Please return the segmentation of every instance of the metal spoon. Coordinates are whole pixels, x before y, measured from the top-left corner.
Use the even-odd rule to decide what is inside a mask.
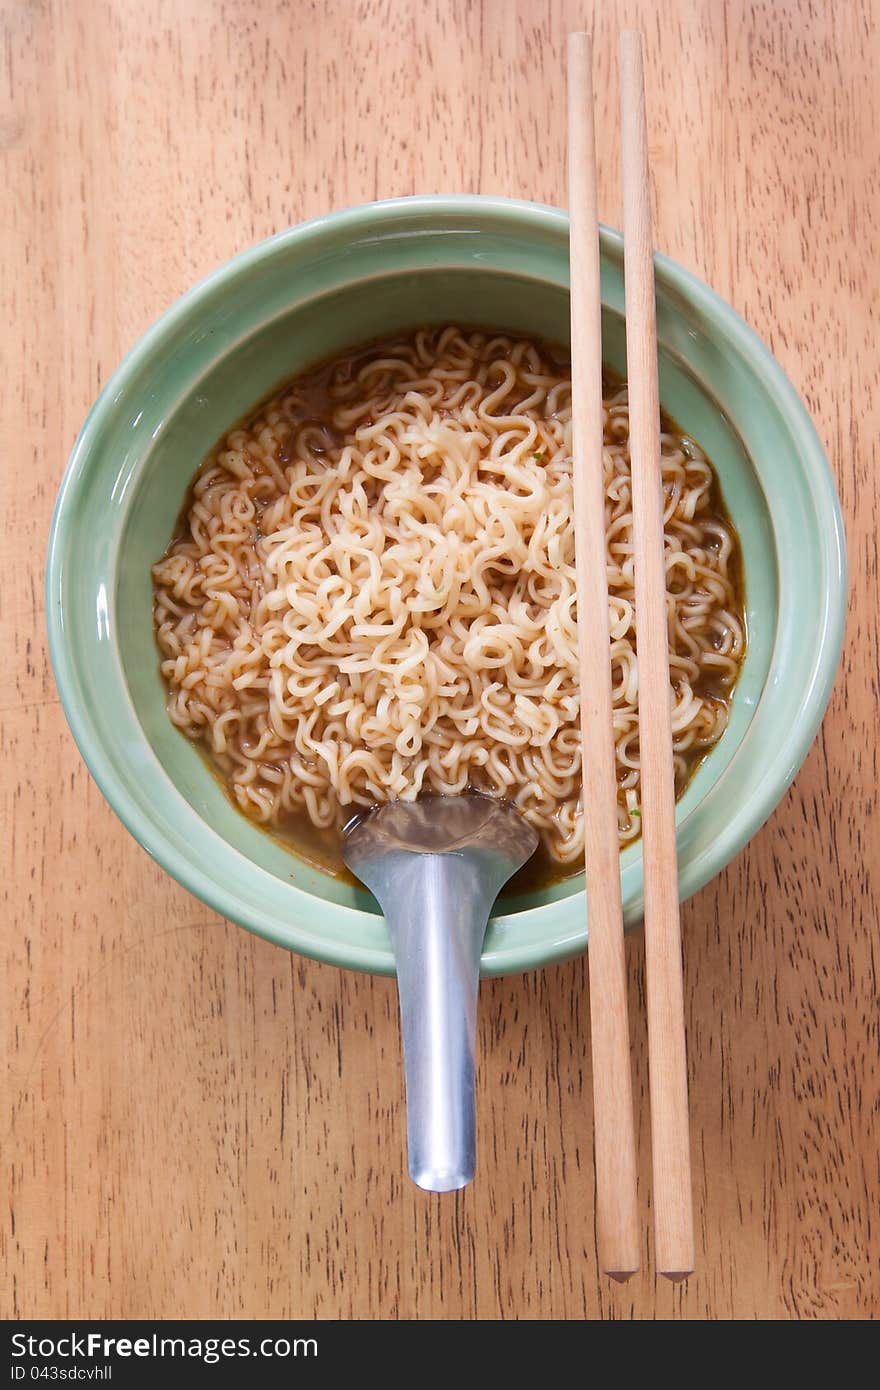
[[[409,1172],[417,1186],[436,1193],[459,1189],[472,1180],[475,1170],[474,1043],[481,950],[491,908],[501,888],[535,851],[539,837],[509,803],[475,793],[451,797],[431,797],[415,802],[394,801],[371,813],[348,834],[342,851],[346,865],[376,896],[388,924],[395,957],[401,1011],[406,1083]]]

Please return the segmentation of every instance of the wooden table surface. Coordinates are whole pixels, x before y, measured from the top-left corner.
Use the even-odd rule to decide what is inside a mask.
[[[877,803],[880,186],[880,6],[873,0],[658,0],[652,4],[550,0],[81,0],[68,4],[5,0],[0,145],[4,162],[1,663],[5,1082],[2,1112],[11,1185],[4,1203],[0,1281],[6,1317],[639,1318],[867,1318],[878,1311],[878,1034],[876,956],[879,856]],[[483,986],[479,1035],[479,1180],[461,1195],[426,1196],[407,1182],[395,985],[293,957],[221,920],[169,879],[127,835],[90,780],[65,724],[46,655],[41,577],[50,512],[67,454],[88,406],[124,351],[184,289],[241,248],[305,217],[377,197],[436,191],[484,192],[565,203],[564,34],[592,27],[598,51],[601,215],[618,226],[616,33],[636,21],[645,29],[658,246],[711,283],[761,333],[804,396],[833,462],[847,519],[852,592],[844,663],[821,734],[781,807],[733,865],[683,909],[699,1269],[683,1286],[655,1279],[651,1257],[643,939],[628,940],[645,1248],[643,1272],[621,1287],[596,1273],[587,979],[584,961]]]

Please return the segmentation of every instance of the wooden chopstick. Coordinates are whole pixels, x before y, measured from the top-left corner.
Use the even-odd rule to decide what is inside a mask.
[[[675,824],[675,802],[668,649],[655,293],[642,44],[638,31],[624,31],[620,39],[626,329],[632,500],[634,523],[636,633],[639,682],[639,731],[645,911],[645,936],[656,1261],[659,1271],[671,1279],[683,1278],[693,1270],[694,1252],[681,944]]]
[[[585,843],[589,930],[589,963],[598,1249],[602,1269],[621,1282],[638,1269],[640,1247],[636,1187],[636,1161],[621,893],[614,742],[613,738],[603,456],[601,303],[592,78],[592,50],[589,35],[574,32],[568,39],[568,102],[573,462]]]

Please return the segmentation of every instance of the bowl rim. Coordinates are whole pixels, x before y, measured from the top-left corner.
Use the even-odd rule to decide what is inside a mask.
[[[376,973],[394,973],[391,951],[322,937],[290,916],[284,936],[248,917],[208,873],[179,852],[140,811],[95,732],[94,721],[73,696],[76,689],[74,663],[65,640],[62,601],[67,522],[100,420],[155,348],[225,283],[255,268],[283,248],[312,239],[317,234],[362,226],[365,217],[378,222],[428,214],[436,220],[484,213],[531,233],[568,234],[568,215],[564,210],[543,204],[491,196],[438,194],[382,200],[330,212],[283,231],[246,249],[209,273],[178,299],[142,334],[110,377],[88,413],[70,455],[57,495],[50,528],[45,593],[49,653],[64,712],[81,754],[106,800],[144,849],[193,894],[228,918],[287,948],[336,965]],[[785,729],[757,792],[717,837],[711,870],[688,890],[692,893],[727,865],[773,812],[799,770],[824,715],[839,665],[846,613],[846,551],[842,516],[832,473],[814,426],[798,393],[766,345],[731,306],[687,269],[655,251],[656,276],[690,303],[760,371],[770,400],[790,431],[816,506],[828,520],[818,531],[829,586],[810,684],[800,704],[798,719]],[[586,922],[584,926],[553,941],[518,943],[510,932],[483,958],[484,972],[494,974],[529,970],[569,958],[586,942]],[[599,229],[603,248],[621,254],[622,234],[606,227]]]

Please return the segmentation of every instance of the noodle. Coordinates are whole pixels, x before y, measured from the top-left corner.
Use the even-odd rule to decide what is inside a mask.
[[[552,858],[566,864],[582,858],[579,701],[570,443],[571,377],[545,347],[530,340],[450,328],[420,331],[346,356],[284,387],[245,427],[231,431],[198,473],[180,533],[154,568],[156,627],[171,719],[185,734],[206,744],[243,812],[270,825],[303,811],[315,827],[339,824],[341,810],[427,793],[456,794],[470,787],[507,797],[539,831]],[[736,585],[739,547],[716,499],[713,470],[696,443],[664,426],[662,441],[671,688],[677,786],[723,732],[746,641]],[[626,387],[615,383],[606,391],[604,469],[613,705],[620,842],[639,835],[638,674],[634,633],[633,554]]]

